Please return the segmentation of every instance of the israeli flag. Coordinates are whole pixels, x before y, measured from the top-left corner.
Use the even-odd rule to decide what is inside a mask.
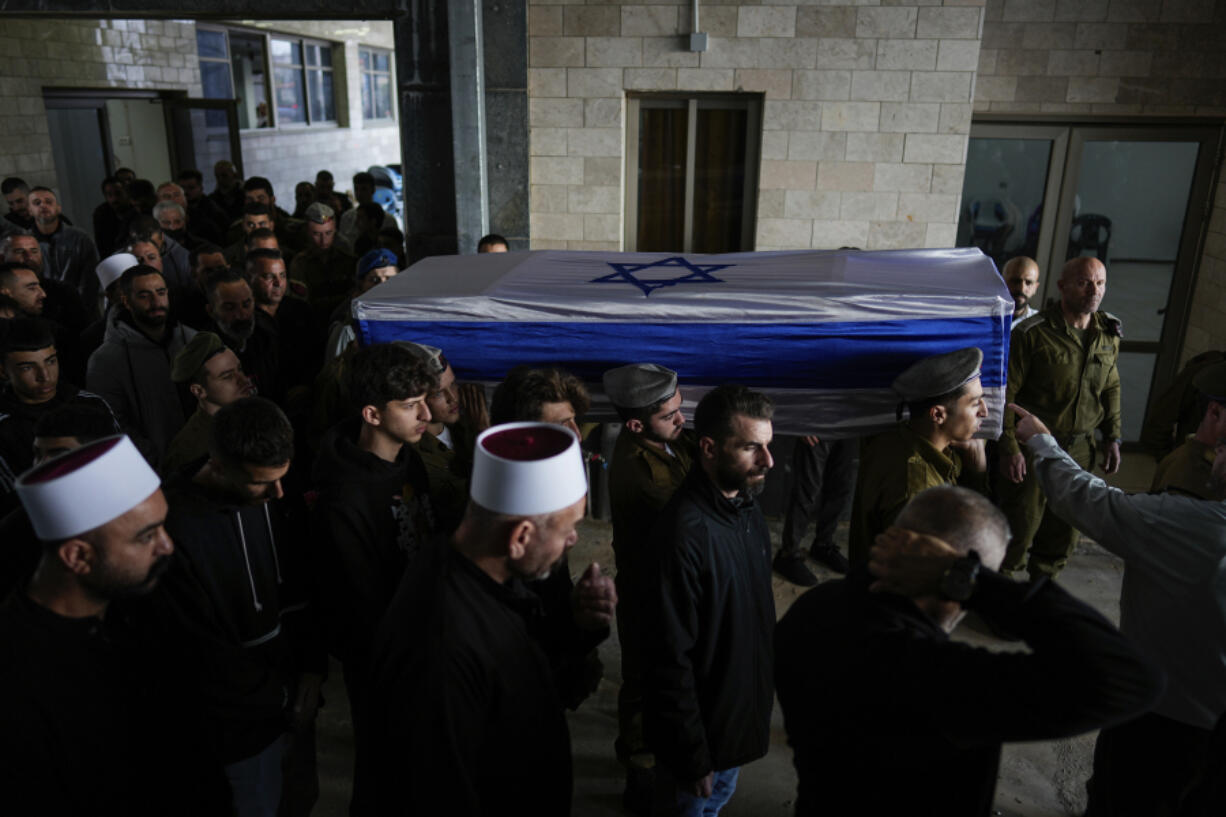
[[[715,255],[549,251],[430,257],[355,300],[353,309],[363,344],[408,340],[441,347],[459,379],[496,385],[514,365],[561,366],[585,380],[593,390],[593,418],[613,417],[599,390],[603,371],[629,363],[654,362],[676,370],[690,412],[705,391],[718,384],[739,383],[768,393],[776,402],[775,432],[836,438],[873,432],[894,425],[900,397],[889,388],[894,378],[918,359],[974,345],[983,351],[982,381],[991,413],[979,436],[998,437],[1001,424],[1013,301],[992,261],[975,248],[941,250],[764,252]]]

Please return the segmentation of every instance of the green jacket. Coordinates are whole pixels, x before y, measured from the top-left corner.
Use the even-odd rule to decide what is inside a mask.
[[[296,255],[287,272],[290,278],[304,283],[307,287],[307,299],[318,324],[324,325],[338,305],[348,299],[354,288],[357,258],[335,246],[328,251],[321,253],[312,249]]]
[[[451,532],[458,526],[467,505],[472,467],[472,456],[475,437],[464,425],[458,423],[450,427],[454,448],[448,448],[433,434],[426,432],[415,446],[426,468],[429,482],[429,495],[436,519],[436,529]]]
[[[619,572],[634,568],[636,554],[640,553],[659,512],[684,480],[692,466],[696,450],[696,441],[691,431],[685,430],[677,442],[669,445],[676,456],[671,456],[644,443],[641,436],[623,429],[617,438],[609,468],[610,497],[614,547]]]
[[[950,447],[941,452],[904,422],[894,428],[866,439],[862,444],[859,469],[853,501],[849,532],[849,554],[853,563],[864,564],[876,537],[892,524],[902,509],[914,496],[931,487],[956,484],[962,476],[963,466],[960,454]],[[982,491],[982,475],[968,473],[964,479],[972,483],[968,486]]]
[[[1194,438],[1190,438],[1158,463],[1150,491],[1172,491],[1202,499],[1220,501],[1226,499],[1226,492],[1219,486],[1214,485],[1211,478],[1212,466],[1215,456],[1215,450]]]
[[[168,445],[161,464],[161,472],[165,477],[169,477],[187,465],[209,454],[209,437],[214,417],[198,407],[180,430],[172,439]]]
[[[1120,380],[1117,365],[1120,347],[1120,321],[1102,310],[1092,316],[1084,348],[1067,324],[1058,303],[1021,323],[1012,335],[1006,399],[1036,414],[1059,440],[1074,434],[1088,434],[1099,428],[1107,441],[1121,438]],[[1016,414],[1006,412],[1000,446],[1002,456],[1013,456],[1021,451],[1015,436]]]

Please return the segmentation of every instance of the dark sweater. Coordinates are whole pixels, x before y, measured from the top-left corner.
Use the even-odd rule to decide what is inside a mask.
[[[326,612],[331,650],[346,666],[347,672],[364,671],[375,629],[396,590],[406,566],[433,531],[433,517],[428,496],[429,487],[425,467],[412,446],[404,445],[396,461],[388,463],[356,445],[363,421],[356,416],[335,426],[323,436],[312,476],[318,491],[314,512],[322,604]]]
[[[869,593],[867,572],[822,584],[798,599],[779,623],[776,634],[778,692],[799,778],[797,814],[903,814],[939,817],[980,817],[991,813],[1002,741],[1043,740],[1069,736],[1126,720],[1152,707],[1162,687],[1160,673],[1102,616],[1049,581],[1025,586],[984,570],[967,607],[1024,638],[1032,653],[996,653],[953,641],[907,597]]]
[[[409,568],[379,632],[370,708],[380,716],[371,719],[365,734],[360,733],[358,781],[355,814],[443,814],[463,816],[526,814],[561,817],[570,814],[572,779],[569,731],[554,680],[549,646],[541,634],[559,629],[541,598],[517,578],[500,585],[442,539],[433,542]],[[574,644],[581,651],[589,646],[579,641]]]
[[[190,693],[206,715],[205,740],[217,760],[227,764],[256,755],[287,729],[286,712],[299,673],[308,669],[320,670],[319,662],[304,658],[310,651],[294,642],[311,640],[298,615],[303,599],[292,593],[288,580],[303,555],[295,551],[299,538],[289,535],[279,508],[265,505],[238,505],[191,481],[191,475],[184,470],[166,482],[166,495],[171,509],[165,525],[177,547],[170,568],[152,599],[164,617],[167,657],[178,666]]]

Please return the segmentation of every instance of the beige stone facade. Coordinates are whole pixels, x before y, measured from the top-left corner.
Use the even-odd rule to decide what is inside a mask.
[[[19,176],[31,184],[58,185],[43,97],[43,88],[114,88],[182,91],[195,98],[202,94],[195,24],[189,21],[155,20],[57,20],[5,19],[0,29],[0,177]],[[334,173],[339,191],[350,187],[350,175],[371,165],[399,162],[399,130],[395,123],[363,123],[361,115],[358,43],[392,48],[391,23],[362,23],[346,27],[346,37],[336,37],[336,22],[295,22],[261,23],[263,29],[332,40],[340,46],[336,66],[336,125],[243,131],[241,137],[246,175],[264,175],[272,181],[280,206],[293,210],[293,187],[298,181],[313,180],[316,170],[327,167]],[[203,168],[206,189],[212,189],[211,168]]]
[[[685,37],[691,30],[691,3],[679,2],[651,5],[571,5],[532,0],[529,7],[529,93],[531,140],[531,229],[534,248],[623,249],[624,230],[625,97],[627,92],[674,91],[756,92],[765,95],[755,249],[830,248],[849,244],[872,249],[953,245],[983,13],[979,4],[954,5],[727,5],[701,4],[699,27],[710,36],[707,52],[689,52]]]

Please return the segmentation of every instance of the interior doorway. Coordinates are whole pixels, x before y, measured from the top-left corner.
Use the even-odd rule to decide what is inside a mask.
[[[1015,255],[1034,257],[1043,273],[1037,305],[1055,302],[1060,269],[1069,257],[1097,256],[1108,268],[1108,286],[1103,308],[1120,317],[1123,327],[1120,368],[1125,441],[1138,439],[1150,399],[1174,376],[1187,317],[1222,134],[1221,128],[1175,124],[1043,124],[976,121],[971,131],[958,232],[958,246],[978,246],[1000,266]]]
[[[92,213],[103,200],[101,181],[121,167],[131,168],[138,177],[157,184],[175,178],[180,170],[191,168],[199,169],[209,178],[214,163],[225,158],[235,163],[242,175],[242,159],[234,101],[210,99],[194,99],[175,91],[103,89],[68,89],[50,88],[43,91],[61,206],[72,222],[88,232],[92,231]]]

